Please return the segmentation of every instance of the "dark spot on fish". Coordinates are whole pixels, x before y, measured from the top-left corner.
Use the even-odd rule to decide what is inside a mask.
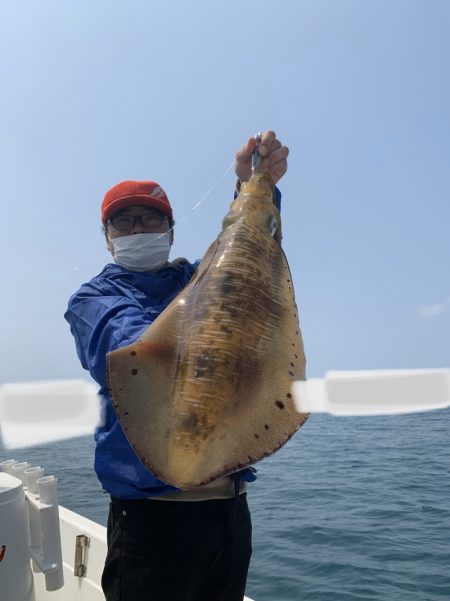
[[[286,396],[288,398],[292,398],[292,394],[291,393],[287,393]]]
[[[292,343],[292,345],[295,349],[295,343]]]
[[[221,325],[220,328],[223,331],[229,334],[233,333],[232,332],[232,330],[229,326],[225,325]]]
[[[298,329],[297,331],[296,329],[296,335],[300,334],[299,333]]]
[[[294,318],[297,318],[297,314],[293,313],[295,314],[293,314]]]
[[[130,356],[135,356],[136,355],[136,351],[131,351],[130,354]]]
[[[238,316],[238,311],[235,306],[231,303],[227,302],[223,302],[220,307],[220,311],[223,311],[234,317]]]
[[[195,362],[194,377],[213,377],[217,366],[217,355],[218,349],[212,348],[214,349],[205,349],[195,356],[194,360]]]
[[[257,439],[259,439],[259,435],[258,434],[254,434],[254,437]]]
[[[131,374],[133,375],[137,375],[138,371],[138,370],[134,368],[131,370]]]
[[[191,430],[195,429],[197,427],[198,423],[198,415],[195,413],[190,413],[182,419],[182,421],[181,425],[182,429]]]
[[[129,414],[128,410],[127,412],[126,410],[124,413],[125,416],[128,416]]]
[[[293,357],[298,358],[298,355],[296,354],[293,355],[295,356]]]
[[[269,430],[269,425],[267,424],[265,424],[264,427],[266,430]]]
[[[289,279],[287,279],[287,282],[289,283],[292,281]]]
[[[289,374],[290,375],[293,377],[296,375],[291,371],[288,372]]]
[[[231,274],[227,274],[221,282],[220,287],[221,293],[222,291],[224,295],[228,295],[236,289],[235,283],[235,278]]]
[[[294,363],[292,362],[290,362],[290,366],[293,367],[294,367]]]
[[[284,409],[284,403],[282,401],[278,400],[276,402],[275,400],[275,405],[280,409]]]
[[[248,459],[251,463],[252,461],[253,463],[254,459],[252,456],[248,455]]]

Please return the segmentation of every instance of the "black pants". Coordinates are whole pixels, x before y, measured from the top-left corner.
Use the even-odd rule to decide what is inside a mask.
[[[232,499],[199,501],[195,502],[146,500],[128,501],[112,499],[108,521],[108,551],[102,578],[102,586],[107,601],[243,601],[251,550],[251,521],[245,493]]]

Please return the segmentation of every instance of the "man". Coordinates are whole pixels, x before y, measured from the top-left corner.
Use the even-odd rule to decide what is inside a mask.
[[[125,181],[107,191],[102,204],[102,218],[108,248],[116,262],[106,266],[102,272],[80,288],[71,298],[65,315],[75,339],[77,352],[83,366],[99,384],[104,402],[104,419],[96,434],[95,469],[103,487],[111,496],[108,524],[108,551],[101,585],[108,601],[239,601],[243,599],[251,551],[251,522],[245,494],[247,483],[255,479],[252,469],[247,469],[194,491],[181,491],[158,480],[139,461],[127,440],[113,410],[107,387],[106,368],[106,353],[135,341],[191,279],[198,264],[182,259],[170,263],[168,259],[173,237],[173,217],[171,205],[163,189],[155,182],[137,182]],[[286,173],[288,151],[271,130],[262,135],[259,147],[262,169],[270,173],[275,183]],[[252,137],[236,154],[236,172],[239,184],[250,179],[252,154],[258,142]],[[279,206],[279,190],[275,200]]]

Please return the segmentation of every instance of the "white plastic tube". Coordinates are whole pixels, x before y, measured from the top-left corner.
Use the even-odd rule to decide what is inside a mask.
[[[43,478],[45,474],[44,468],[38,466],[36,467],[32,467],[26,470],[25,470],[24,474],[26,478],[27,488],[30,493],[34,494],[38,494],[38,490],[37,480]]]
[[[422,369],[418,370],[332,371],[327,373],[323,379],[313,379],[303,382],[294,382],[292,389],[296,409],[301,413],[322,412],[338,416],[354,416],[400,414],[446,408],[450,406],[450,369]]]
[[[55,564],[55,569],[45,574],[46,588],[49,591],[54,591],[60,589],[64,584],[62,564],[62,554],[58,505],[57,480],[54,476],[46,476],[37,480],[40,502],[49,506],[41,512],[42,542],[44,563]]]
[[[14,477],[19,478],[22,482],[22,484],[26,486],[26,480],[25,471],[29,469],[31,466],[31,464],[27,462],[18,462],[11,466],[11,472],[10,472]]]
[[[9,459],[2,462],[0,462],[0,472],[4,472],[7,473],[11,475],[11,467],[18,463],[15,459]]]
[[[33,505],[30,505],[30,499],[31,495],[37,496],[39,492],[37,482],[38,479],[44,477],[45,469],[39,466],[37,467],[32,467],[24,471],[27,483],[27,495],[29,514],[30,544],[32,548],[42,548],[42,530],[41,525],[40,512],[35,509]],[[34,573],[40,572],[40,569],[34,558],[32,564]]]

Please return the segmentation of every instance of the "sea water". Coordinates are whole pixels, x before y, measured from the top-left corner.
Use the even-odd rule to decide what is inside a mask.
[[[314,415],[282,450],[258,464],[258,480],[250,486],[248,497],[253,519],[253,553],[246,594],[256,601],[450,601],[450,409],[431,412],[387,417],[333,417],[325,415]],[[94,446],[90,437],[14,452],[13,458],[44,466],[47,473],[58,477],[60,504],[105,525],[109,499],[98,483],[92,467]],[[0,461],[11,455],[0,446]]]

